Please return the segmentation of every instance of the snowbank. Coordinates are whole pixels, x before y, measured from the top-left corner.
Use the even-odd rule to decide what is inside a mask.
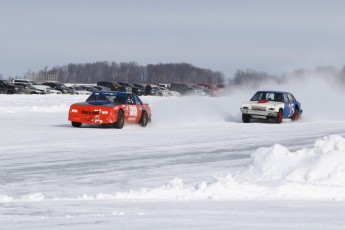
[[[314,147],[310,149],[304,149],[294,152],[290,152],[286,147],[279,145],[266,148],[260,148],[252,154],[252,162],[248,168],[234,175],[229,175],[218,178],[211,182],[204,182],[192,187],[185,186],[182,180],[176,178],[170,181],[167,185],[157,188],[144,188],[138,191],[132,191],[124,193],[117,193],[112,195],[106,194],[99,194],[95,196],[82,195],[80,199],[90,200],[97,199],[163,200],[201,200],[205,199],[222,200],[251,199],[306,199],[345,200],[345,139],[338,135],[332,135],[316,141]]]
[[[157,188],[145,188],[139,191],[132,191],[125,193],[117,193],[113,195],[108,195],[100,194],[95,197],[84,195],[82,199],[146,199],[155,200],[159,199],[190,200],[209,199],[220,200],[249,199],[297,199],[345,200],[345,139],[338,135],[332,135],[316,141],[314,147],[309,149],[302,149],[295,152],[291,152],[285,147],[280,145],[276,145],[266,148],[260,148],[252,154],[252,162],[246,169],[235,174],[217,178],[211,182],[203,182],[193,187],[189,187],[184,185],[182,180],[177,178],[170,181],[167,185]]]

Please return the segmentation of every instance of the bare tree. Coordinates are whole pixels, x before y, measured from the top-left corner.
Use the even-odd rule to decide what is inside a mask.
[[[96,63],[75,64],[71,63],[61,67],[56,66],[49,70],[47,67],[40,71],[39,74],[44,74],[57,75],[57,79],[62,82],[85,83],[94,83],[101,80],[137,83],[160,83],[183,82],[187,83],[200,82],[205,82],[221,84],[224,82],[224,75],[220,72],[215,72],[207,69],[203,69],[192,66],[191,64],[183,63],[158,64],[154,65],[150,64],[146,66],[139,66],[136,62],[120,63],[118,64],[114,62],[109,63],[107,62],[94,62]]]

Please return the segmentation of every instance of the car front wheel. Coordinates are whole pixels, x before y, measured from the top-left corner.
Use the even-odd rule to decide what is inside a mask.
[[[250,119],[250,116],[246,114],[242,114],[242,119],[243,123],[249,123]]]
[[[279,111],[275,119],[275,121],[278,125],[279,124],[282,122],[283,116],[283,110],[279,110]]]
[[[292,121],[297,121],[299,118],[299,112],[298,108],[296,108],[294,113],[292,117],[291,118]]]
[[[146,111],[144,111],[143,110],[142,115],[140,119],[139,123],[142,127],[146,127],[149,119],[148,120],[148,115]]]

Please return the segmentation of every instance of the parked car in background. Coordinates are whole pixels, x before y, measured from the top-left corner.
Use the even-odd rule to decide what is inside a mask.
[[[135,86],[134,84],[130,83],[132,87],[132,91],[134,89],[135,94],[139,96],[145,95],[145,88]]]
[[[218,96],[222,93],[223,89],[216,86],[210,83],[204,82],[202,83],[196,83],[196,85],[202,86],[208,89],[209,90],[209,94],[212,96]]]
[[[168,91],[169,96],[177,96],[178,97],[182,95],[179,93],[179,92],[168,89],[164,87],[161,87]]]
[[[142,95],[146,95],[145,89],[146,85],[147,84],[143,84],[135,83],[133,84],[131,84],[138,88],[138,92],[139,91],[137,95],[142,96]]]
[[[15,79],[11,81],[13,82],[11,83],[25,83],[29,84],[37,89],[42,90],[43,90],[45,94],[49,94],[50,93],[50,89],[49,86],[44,85],[40,84],[33,80],[23,79]]]
[[[171,83],[169,90],[170,88],[170,90],[179,92],[182,95],[195,95],[196,91],[189,85],[184,83]]]
[[[167,90],[160,88],[162,87],[156,86],[152,86],[151,89],[151,95],[158,96],[169,96],[169,94]]]
[[[166,97],[171,96],[180,96],[180,94],[179,93],[175,91],[171,91],[168,89],[164,87],[162,87],[158,85],[152,85],[151,90],[151,95],[158,96],[162,96]]]
[[[169,89],[171,84],[161,83],[159,83],[158,86],[163,87],[167,89]]]
[[[125,123],[138,123],[142,126],[145,127],[151,118],[151,111],[149,105],[143,103],[137,95],[131,93],[119,92],[110,92],[94,92],[87,98],[86,102],[76,103],[71,105],[69,111],[68,119],[71,123],[73,127],[79,127],[83,124],[111,125],[116,128],[122,129]]]
[[[300,102],[298,102],[292,94],[288,92],[274,91],[257,91],[254,95],[248,102],[243,103],[240,109],[242,113],[242,121],[247,124],[252,118],[257,119],[267,119],[265,120],[273,119],[277,123],[281,123],[284,118],[289,118],[293,121],[298,120],[303,111]]]
[[[112,90],[108,87],[104,86],[91,86],[93,87],[97,89],[99,90],[97,91],[110,91]]]
[[[44,85],[51,87],[53,89],[58,90],[63,94],[70,94],[72,95],[76,94],[74,90],[67,87],[67,86],[60,82],[56,81],[47,81],[49,82],[45,82],[41,84]]]
[[[124,87],[132,89],[131,90],[131,92],[139,96],[141,96],[145,94],[145,90],[143,90],[139,87],[136,87],[134,84],[126,82],[117,82]]]
[[[21,87],[22,87],[23,91],[23,93],[28,94],[45,94],[45,91],[43,90],[38,89],[34,87],[30,84],[28,83],[24,83],[16,82],[13,84]]]
[[[157,86],[161,88],[159,89],[166,91],[168,94],[168,96],[181,96],[181,94],[179,92],[171,90],[169,87],[170,87],[170,84],[158,84]]]
[[[97,86],[104,86],[110,88],[111,91],[117,91],[130,93],[132,92],[132,88],[130,87],[125,86],[127,85],[122,85],[117,82],[107,81],[99,81],[98,83],[97,81]]]
[[[203,86],[199,85],[191,85],[191,86],[195,91],[196,95],[203,96],[213,96],[213,92],[211,91],[207,88]]]
[[[63,93],[61,91],[53,89],[49,87],[50,93],[51,94],[57,94],[61,95]]]
[[[134,92],[134,91],[138,92],[137,91],[138,88],[128,83],[124,82],[116,82],[121,85],[124,90],[125,88],[125,90],[121,92],[123,92],[133,93],[138,94]]]
[[[87,91],[93,93],[91,92],[101,91],[101,90],[95,87],[96,86],[86,85],[79,85],[83,90]]]
[[[72,86],[67,87],[74,90],[75,92],[75,94],[80,95],[91,95],[91,92],[86,90],[80,86],[78,85],[70,85]]]
[[[0,80],[0,93],[5,94],[19,94],[23,93],[23,87],[19,86],[16,86],[10,83],[9,81],[5,80]]]

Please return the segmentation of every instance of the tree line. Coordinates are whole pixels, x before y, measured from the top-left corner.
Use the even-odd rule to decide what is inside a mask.
[[[139,65],[135,62],[122,63],[110,62],[94,62],[96,63],[73,64],[69,64],[62,66],[57,66],[50,69],[46,68],[37,72],[38,75],[56,75],[58,81],[65,83],[67,82],[72,83],[94,83],[100,81],[112,81],[138,83],[166,83],[179,82],[183,83],[206,82],[217,84],[223,84],[225,79],[224,74],[218,71],[214,71],[207,69],[199,68],[187,63],[159,64],[151,64],[144,66]]]
[[[113,81],[137,83],[150,83],[154,84],[161,83],[170,83],[174,82],[187,83],[206,82],[214,84],[226,84],[232,86],[239,86],[254,87],[263,83],[271,82],[279,84],[290,81],[294,81],[308,77],[317,77],[326,78],[334,80],[340,84],[345,86],[345,67],[339,68],[332,66],[319,66],[312,69],[307,69],[301,68],[288,73],[276,74],[270,74],[266,72],[259,71],[252,69],[238,69],[231,78],[226,79],[223,73],[219,71],[213,71],[209,69],[199,68],[187,63],[151,64],[144,66],[139,65],[135,62],[120,63],[103,61],[99,62],[79,64],[69,64],[61,66],[57,66],[50,68],[46,67],[36,73],[29,70],[23,77],[28,79],[32,79],[38,76],[56,76],[56,80],[65,83],[95,83],[98,81]],[[0,74],[0,78],[4,78],[3,75]]]

